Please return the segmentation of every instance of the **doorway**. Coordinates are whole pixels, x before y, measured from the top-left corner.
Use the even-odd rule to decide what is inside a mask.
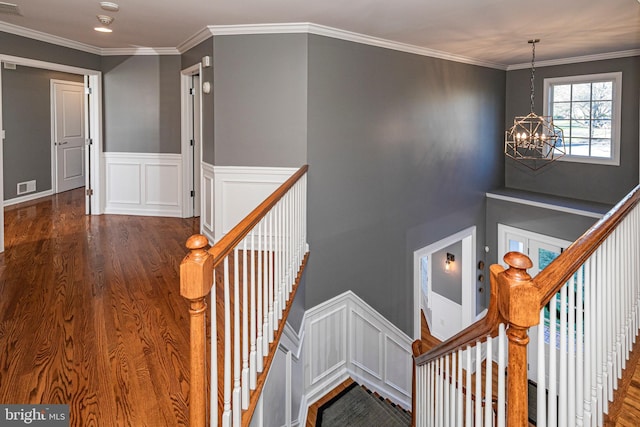
[[[55,194],[85,186],[85,173],[86,169],[84,151],[86,138],[85,119],[85,92],[84,84],[80,83],[51,79],[51,117],[52,139],[52,186]]]
[[[183,177],[184,186],[183,191],[183,217],[199,217],[201,209],[201,168],[202,152],[201,148],[202,142],[202,97],[201,80],[202,68],[201,64],[197,64],[181,71],[181,122]]]
[[[100,178],[101,174],[102,130],[102,73],[99,71],[36,60],[13,56],[0,54],[0,64],[7,63],[13,65],[84,75],[85,101],[84,107],[85,113],[85,134],[84,165],[85,185],[87,189],[85,196],[85,213],[90,214],[102,214],[102,195]],[[3,66],[0,66],[0,140],[4,146],[7,142],[5,129],[3,125],[3,109],[9,108],[4,102],[2,91],[2,84]],[[4,149],[0,149],[0,200],[4,204],[4,164],[3,153]],[[4,209],[0,209],[0,252],[4,252]],[[51,192],[56,190],[52,184]]]
[[[532,268],[527,271],[533,278],[565,250],[572,242],[504,225],[498,223],[498,250],[500,264],[507,268],[502,258],[507,252],[517,251],[529,256],[533,264]],[[539,350],[538,348],[539,338],[544,338],[544,343],[545,366],[549,366],[549,354],[550,332],[547,318],[543,325],[539,325],[529,329],[530,342],[527,347],[528,369],[528,378],[537,383]],[[560,341],[557,337],[554,341],[559,346]],[[541,331],[545,335],[542,337],[537,336]],[[560,332],[555,330],[559,337]],[[548,376],[545,383],[548,384]],[[560,357],[556,357],[557,362]]]
[[[476,317],[476,286],[475,282],[476,236],[476,230],[475,225],[414,252],[414,338],[419,339],[421,335],[421,315],[423,311],[432,335],[443,341],[454,335],[474,322]]]

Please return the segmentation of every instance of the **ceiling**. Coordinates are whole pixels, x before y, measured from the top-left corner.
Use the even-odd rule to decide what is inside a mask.
[[[640,49],[640,0],[346,0],[178,0],[115,0],[120,6],[120,11],[108,13],[102,10],[96,0],[0,0],[17,4],[23,16],[0,14],[0,21],[105,49],[145,47],[156,48],[176,47],[209,25],[223,25],[308,22],[463,57],[501,67],[530,62],[531,51],[527,40],[533,38],[542,39],[536,50],[537,60],[543,61]],[[110,35],[96,32],[92,28],[98,25],[96,14],[108,14],[115,17]]]

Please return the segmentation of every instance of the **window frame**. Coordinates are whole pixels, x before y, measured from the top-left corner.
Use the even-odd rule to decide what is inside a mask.
[[[611,129],[611,156],[607,158],[602,157],[584,156],[567,154],[557,159],[561,161],[619,166],[620,162],[620,140],[621,118],[622,82],[622,72],[605,73],[548,78],[544,78],[544,99],[543,116],[552,116],[551,110],[551,106],[553,102],[552,89],[553,85],[565,84],[592,83],[606,81],[612,81],[613,89]]]

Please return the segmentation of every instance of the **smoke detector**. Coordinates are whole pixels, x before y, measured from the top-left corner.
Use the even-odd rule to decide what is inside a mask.
[[[97,18],[102,25],[102,26],[93,28],[95,31],[107,33],[111,33],[113,31],[108,27],[114,20],[114,18],[110,16],[106,15],[97,15]]]
[[[115,3],[111,2],[104,1],[99,3],[102,9],[111,12],[115,12],[119,11],[119,5]]]
[[[97,18],[102,25],[107,26],[111,24],[114,20],[114,18],[110,16],[106,15],[97,15]]]

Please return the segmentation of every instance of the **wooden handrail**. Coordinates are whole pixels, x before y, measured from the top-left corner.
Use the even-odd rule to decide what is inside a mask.
[[[426,364],[441,357],[452,353],[469,345],[474,345],[478,341],[482,342],[486,341],[487,337],[495,337],[498,333],[499,324],[505,321],[499,312],[498,303],[498,294],[497,275],[505,270],[499,265],[492,265],[490,269],[490,280],[491,294],[489,307],[486,316],[468,327],[453,337],[433,348],[429,351],[421,355],[415,356],[415,365],[418,366]],[[414,354],[420,349],[420,346],[414,344],[413,348]]]
[[[207,387],[205,347],[206,341],[205,313],[207,308],[206,299],[214,288],[214,274],[226,258],[231,257],[241,243],[252,231],[294,187],[308,171],[308,164],[300,168],[213,246],[207,250],[208,240],[204,235],[192,235],[187,242],[187,247],[190,251],[180,265],[180,294],[189,301],[191,347],[190,366],[189,421],[191,426],[203,427],[207,424],[206,419]],[[280,308],[276,320],[275,341],[269,340],[269,354],[263,361],[263,365],[250,392],[250,402],[247,409],[241,412],[242,425],[249,425],[254,410],[277,346],[290,306],[308,259],[308,252],[302,254],[301,264],[297,272],[291,279],[295,282],[289,285],[285,300],[289,302]],[[215,378],[218,371],[215,367],[211,373],[211,394],[219,395],[219,390]],[[214,403],[210,407],[212,419],[221,419],[222,413],[219,407],[223,403]],[[217,331],[211,331],[213,344],[211,358],[217,359]],[[217,299],[211,303],[211,317],[216,319],[216,306],[221,302]],[[247,296],[247,280],[245,275],[243,297]],[[239,314],[234,312],[234,321],[239,322]],[[236,325],[230,328],[237,331],[241,329]],[[244,334],[248,330],[245,317]],[[232,347],[225,342],[225,351]],[[228,417],[230,409],[224,408]],[[231,371],[224,369],[225,376]],[[225,290],[229,289],[225,280]],[[228,308],[224,315],[229,316]],[[244,346],[248,345],[245,336]],[[224,323],[230,324],[226,317]],[[234,291],[239,293],[239,287]],[[239,305],[234,305],[236,311]],[[248,309],[244,305],[242,310]],[[213,292],[212,298],[216,296]],[[298,247],[302,249],[304,245]]]
[[[209,253],[213,258],[213,268],[216,268],[233,250],[264,217],[276,204],[294,185],[308,170],[308,165],[304,165],[296,172],[267,198],[226,234],[213,246],[209,249]]]
[[[579,269],[609,235],[614,231],[616,227],[640,201],[640,185],[638,185],[624,198],[602,218],[573,243],[558,257],[551,262],[546,268],[532,279],[541,296],[539,309],[543,308],[560,289]]]

